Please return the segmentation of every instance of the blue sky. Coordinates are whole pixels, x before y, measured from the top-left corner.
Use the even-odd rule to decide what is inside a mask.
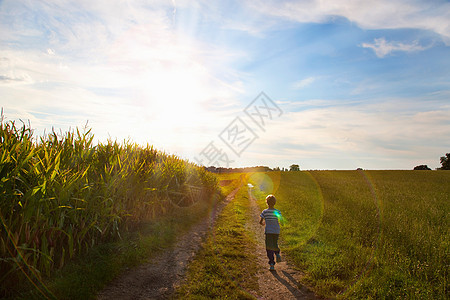
[[[432,168],[440,166],[439,157],[450,151],[450,3],[446,1],[255,1],[105,1],[5,1],[0,1],[0,104],[7,120],[29,120],[37,135],[54,129],[64,131],[89,124],[99,142],[128,139],[143,145],[147,143],[195,162],[236,166],[261,165],[287,167],[294,163],[305,169],[411,169],[418,164],[426,164]],[[266,102],[281,110],[282,114],[264,115],[264,126],[259,126],[244,111],[262,91],[274,102]],[[246,124],[247,132],[232,141],[232,124]],[[238,117],[242,122],[232,123]],[[232,147],[242,147],[239,152]]]

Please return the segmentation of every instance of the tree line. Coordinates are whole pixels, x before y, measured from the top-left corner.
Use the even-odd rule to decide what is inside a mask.
[[[446,153],[445,156],[440,157],[440,159],[441,167],[436,169],[439,170],[450,170],[450,153]],[[415,167],[414,166],[414,170],[432,170],[426,165],[419,165]]]
[[[205,171],[206,170],[213,173],[236,173],[257,172],[279,171],[300,171],[300,168],[298,164],[293,164],[288,168],[290,169],[282,167],[284,168],[277,167],[273,168],[273,169],[267,166],[263,166],[247,167],[234,168],[228,167],[229,168],[221,167],[217,167],[213,166],[205,167]]]

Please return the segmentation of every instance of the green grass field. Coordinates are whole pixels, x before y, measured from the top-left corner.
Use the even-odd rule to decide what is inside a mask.
[[[275,172],[247,174],[247,182],[254,184],[253,193],[262,209],[266,207],[264,199],[269,192],[275,194],[278,200],[276,208],[280,209],[284,217],[281,238],[282,251],[288,254],[293,264],[305,273],[302,283],[313,289],[318,295],[331,298],[356,299],[448,299],[449,235],[449,226],[450,171],[315,171],[311,172]],[[227,234],[231,229],[224,231],[225,223],[220,221],[214,231],[215,243],[210,238],[190,268],[190,275],[181,295],[193,298],[224,297],[230,294],[233,298],[246,297],[239,294],[239,282],[232,281],[240,276],[226,276],[219,270],[228,270],[232,265],[232,274],[238,274],[251,265],[251,238],[248,232],[236,225],[233,229],[235,236]],[[239,219],[239,225],[245,223],[244,217],[248,214],[248,200],[245,191],[241,191],[226,209],[226,215]],[[234,244],[246,250],[239,259],[220,259],[233,249]],[[239,178],[243,174],[220,174],[219,182],[227,182]],[[249,273],[246,278],[250,283],[252,279]],[[229,294],[231,285],[235,293]]]
[[[450,172],[440,171],[315,171],[311,172],[274,172],[253,174],[249,179],[255,186],[255,195],[259,200],[259,204],[264,207],[264,197],[269,193],[274,193],[278,200],[276,207],[282,211],[286,221],[282,231],[282,248],[306,274],[303,283],[311,287],[321,295],[330,297],[347,298],[381,299],[385,298],[448,299],[449,253]]]

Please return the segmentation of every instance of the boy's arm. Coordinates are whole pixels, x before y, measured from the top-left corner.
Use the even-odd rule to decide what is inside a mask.
[[[265,223],[264,218],[260,217],[259,225],[260,224],[261,225],[265,225]]]

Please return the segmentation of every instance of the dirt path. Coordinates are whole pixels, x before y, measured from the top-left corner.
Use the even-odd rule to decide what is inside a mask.
[[[248,222],[247,229],[255,233],[255,235],[257,242],[257,254],[259,267],[258,278],[258,282],[260,290],[257,296],[258,299],[275,299],[279,300],[284,299],[320,299],[315,296],[313,292],[304,287],[299,284],[299,278],[301,277],[301,273],[293,268],[289,263],[289,259],[284,255],[281,248],[282,262],[275,265],[275,271],[269,271],[268,259],[266,255],[264,236],[264,227],[259,224],[261,210],[257,205],[255,199],[252,197],[250,187],[249,190],[249,198],[251,202],[251,213],[253,222]]]
[[[208,218],[198,224],[194,225],[188,232],[179,237],[174,247],[159,255],[145,264],[129,270],[120,277],[115,280],[102,291],[98,294],[97,299],[101,300],[120,299],[167,299],[171,297],[175,290],[180,284],[184,278],[186,268],[198,250],[207,233],[212,227],[217,216],[225,205],[234,198],[239,189],[236,189],[227,196],[225,200],[216,207]]]

